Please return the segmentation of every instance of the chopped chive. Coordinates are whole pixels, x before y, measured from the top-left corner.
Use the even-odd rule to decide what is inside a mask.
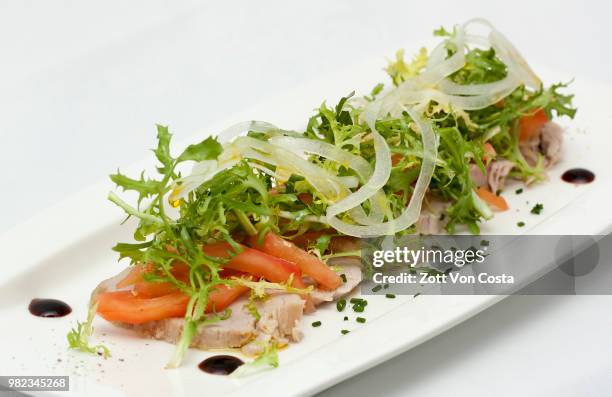
[[[336,306],[338,311],[341,312],[345,309],[347,303],[345,299],[340,299],[339,301],[338,299]]]
[[[419,292],[415,294],[414,293],[413,298],[415,298],[420,295],[422,294]]]
[[[386,294],[385,297],[391,299],[393,299],[397,297],[393,294]]]
[[[341,332],[342,335],[345,335],[349,333],[351,331],[344,329],[342,329]]]
[[[480,245],[483,246],[489,246],[490,242],[487,240],[481,240]]]
[[[344,321],[348,321],[348,316],[344,316]]]
[[[321,326],[322,322],[321,324],[321,321],[316,321],[312,323],[312,327],[317,327]]]
[[[344,283],[348,282],[347,281],[347,278],[345,274],[340,274],[340,276]]]
[[[367,300],[359,298],[351,298],[349,302],[353,305],[352,307],[354,311],[359,313],[363,312],[368,303]]]
[[[539,203],[538,203],[531,209],[530,213],[538,215],[541,214],[542,211],[544,207],[543,204]]]
[[[520,188],[515,191],[516,194],[520,194],[523,193],[523,188]]]
[[[379,285],[375,286],[373,289],[372,287],[372,292],[377,292],[381,290],[382,289],[382,285]]]
[[[521,221],[517,223],[518,228],[519,227],[523,227],[525,226],[525,222]]]
[[[500,196],[500,195],[502,192],[501,188],[500,190],[499,188],[495,193],[496,196]]]
[[[389,287],[389,284],[387,283],[388,284],[384,284],[383,288],[386,289],[390,288]]]
[[[358,323],[365,323],[366,321],[366,319],[362,317],[357,317],[356,320]]]

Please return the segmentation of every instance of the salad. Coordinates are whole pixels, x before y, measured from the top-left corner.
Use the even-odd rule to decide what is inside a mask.
[[[332,106],[322,103],[300,131],[282,129],[269,122],[253,121],[238,124],[192,145],[177,155],[171,149],[171,134],[166,126],[157,125],[157,176],[130,177],[119,172],[110,176],[118,187],[135,195],[132,203],[112,191],[107,197],[137,222],[133,242],[120,242],[112,249],[132,264],[123,273],[101,283],[92,294],[89,320],[69,333],[70,347],[97,352],[87,341],[92,332],[91,321],[95,315],[143,335],[176,343],[176,351],[166,366],[178,367],[190,346],[206,349],[232,347],[257,357],[255,363],[277,365],[276,350],[303,337],[299,327],[303,313],[314,312],[318,305],[333,301],[346,306],[343,296],[354,290],[363,277],[359,264],[359,238],[413,233],[434,234],[467,231],[478,234],[480,224],[509,207],[502,194],[507,177],[523,181],[527,185],[546,180],[546,170],[561,157],[562,131],[552,118],[575,115],[571,96],[561,92],[567,85],[562,83],[545,86],[509,40],[484,19],[474,19],[448,30],[441,28],[433,32],[441,41],[430,53],[424,47],[408,62],[400,50],[386,68],[391,82],[378,84],[364,97],[350,93]],[[350,302],[363,311],[365,301],[355,298]]]

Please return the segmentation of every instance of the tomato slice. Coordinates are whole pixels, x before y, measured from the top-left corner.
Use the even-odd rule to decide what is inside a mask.
[[[298,199],[303,203],[307,205],[311,205],[313,202],[313,196],[309,193],[301,193],[297,195]]]
[[[139,324],[151,321],[155,321],[173,317],[184,317],[189,297],[181,292],[173,292],[159,296],[146,298],[136,295],[130,291],[113,291],[99,294],[97,312],[108,321],[115,321],[133,324]],[[241,296],[248,291],[248,287],[238,285],[230,286],[222,284],[215,287],[209,294],[206,312],[222,311]]]
[[[250,245],[270,255],[295,263],[300,268],[301,272],[311,277],[319,284],[328,289],[337,289],[342,283],[342,279],[324,263],[315,256],[310,254],[288,241],[271,232],[267,232],[262,245],[258,245],[258,236],[252,236],[250,239]]]
[[[314,243],[319,237],[326,235],[333,235],[338,233],[333,229],[329,228],[318,231],[308,231],[296,237],[291,240],[295,245],[303,249],[307,249],[309,245]]]
[[[500,211],[505,211],[509,209],[509,206],[504,198],[493,193],[484,187],[481,187],[476,190],[478,196],[488,204],[494,207]]]
[[[152,298],[174,293],[179,291],[172,283],[166,282],[152,282],[142,281],[135,284],[132,290],[133,294],[140,298]]]
[[[144,282],[144,274],[153,272],[154,268],[152,264],[139,264],[135,265],[125,278],[117,283],[117,288],[122,288],[126,287],[130,285],[134,285],[139,283]],[[179,262],[174,262],[172,266],[171,273],[176,277],[182,280],[186,280],[189,274],[189,268],[186,264]]]
[[[136,283],[143,280],[143,274],[153,271],[153,267],[152,264],[136,264],[130,271],[126,276],[126,277],[117,283],[117,288],[123,288]]]
[[[140,298],[136,296],[130,291],[113,291],[99,294],[97,312],[104,318],[109,321],[115,321],[133,324],[138,324],[173,317],[180,317],[184,316],[189,299],[188,295],[178,292],[152,298]]]
[[[524,141],[528,140],[534,136],[537,135],[541,128],[549,121],[547,115],[543,109],[539,109],[532,114],[522,116],[519,121],[519,126],[520,130],[519,141]]]
[[[485,162],[493,158],[497,155],[496,151],[492,144],[488,142],[487,141],[484,145],[484,149],[483,162]]]
[[[220,284],[213,289],[209,294],[208,303],[206,311],[207,313],[216,312],[220,312],[226,309],[226,308],[249,290],[247,286],[237,285],[229,286],[224,284]]]
[[[229,261],[222,266],[226,269],[230,269],[250,274],[256,276],[262,277],[269,281],[279,283],[285,282],[293,275],[293,286],[297,288],[305,288],[301,276],[301,272],[298,266],[294,263],[245,246],[242,248],[242,252],[236,254],[232,247],[226,242],[205,245],[202,250],[208,255],[221,258],[228,258],[233,255]]]

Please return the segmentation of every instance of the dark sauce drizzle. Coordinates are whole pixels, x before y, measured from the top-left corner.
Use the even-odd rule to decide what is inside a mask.
[[[202,371],[212,374],[221,375],[228,375],[235,371],[238,367],[244,364],[244,362],[238,358],[233,356],[227,355],[217,355],[206,359],[201,362],[198,366]]]
[[[593,182],[595,178],[595,174],[587,169],[581,168],[574,168],[564,172],[561,177],[563,181],[570,183],[577,184],[587,184]]]
[[[62,301],[54,299],[40,299],[36,298],[31,301],[28,307],[31,314],[40,317],[62,317],[68,315],[73,311],[69,305]]]

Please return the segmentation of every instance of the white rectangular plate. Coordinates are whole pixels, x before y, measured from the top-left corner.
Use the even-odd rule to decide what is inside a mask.
[[[77,319],[84,320],[89,293],[99,281],[119,272],[126,264],[119,264],[110,248],[117,241],[129,239],[130,226],[119,226],[123,214],[104,199],[112,184],[104,180],[0,237],[0,247],[5,265],[0,276],[0,314],[5,323],[0,329],[3,351],[0,360],[3,375],[71,375],[71,391],[63,394],[97,396],[179,396],[199,394],[213,395],[252,396],[254,390],[264,390],[267,396],[310,395],[409,349],[451,327],[499,301],[501,296],[440,296],[398,297],[394,300],[370,296],[366,312],[367,324],[356,324],[354,313],[338,313],[333,305],[321,309],[304,319],[305,340],[281,352],[279,368],[239,380],[204,374],[196,368],[197,362],[214,353],[191,350],[181,368],[170,371],[162,368],[175,347],[164,342],[141,339],[100,319],[95,320],[95,337],[109,346],[113,357],[107,359],[68,351],[65,336]],[[612,144],[612,111],[606,105],[610,90],[578,77],[570,89],[576,93],[576,102],[580,110],[575,121],[566,124],[564,159],[550,173],[550,181],[526,189],[523,195],[515,195],[511,186],[506,195],[512,210],[498,215],[483,227],[483,234],[533,233],[538,234],[597,234],[609,231],[612,217],[609,157]],[[207,131],[216,131],[235,122],[250,119],[269,120],[285,128],[302,128],[313,106],[326,97],[331,104],[354,88],[364,94],[378,81],[383,81],[379,60],[372,60],[346,71],[317,80],[208,128]],[[34,297],[49,297],[65,300],[75,311],[65,318],[44,319],[31,316],[27,310],[28,302]],[[590,185],[576,186],[560,181],[561,171],[578,166],[588,168],[596,173],[596,181]],[[536,67],[546,81],[568,80],[571,76],[558,75]],[[539,216],[528,214],[535,202],[545,203],[545,213]],[[151,168],[152,162],[148,160],[124,171],[134,173],[143,167]],[[516,227],[517,220],[526,221],[527,227],[521,230]],[[312,329],[310,322],[322,320],[322,327]],[[352,333],[342,336],[339,331],[345,327]],[[350,322],[342,321],[345,314],[349,314]]]

